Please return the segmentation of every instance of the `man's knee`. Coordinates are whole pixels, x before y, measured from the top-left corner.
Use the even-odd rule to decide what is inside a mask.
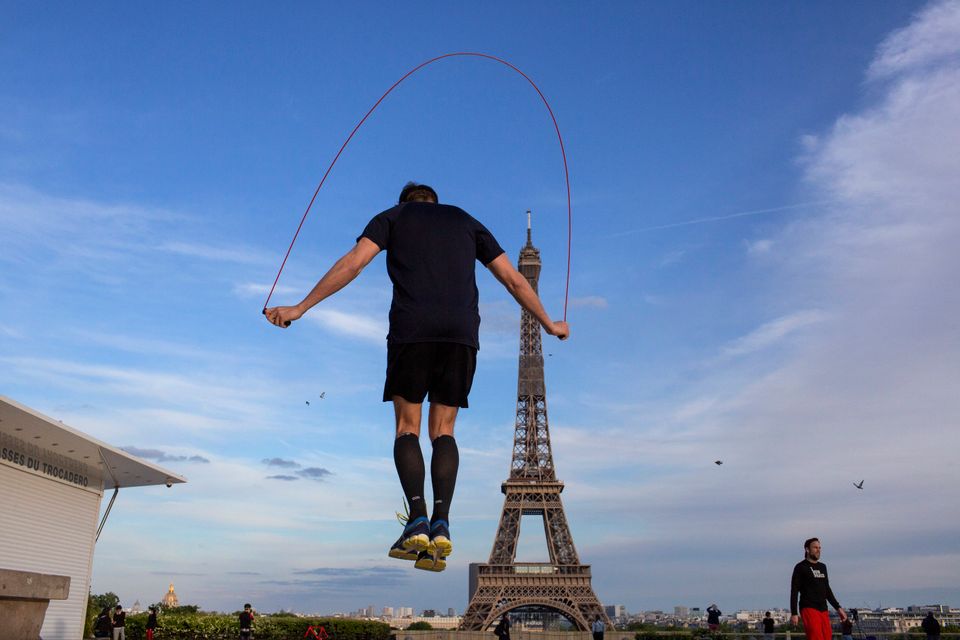
[[[443,435],[453,436],[454,432],[455,424],[459,408],[434,402],[430,404],[429,421],[429,435],[432,441]]]
[[[422,405],[405,400],[402,396],[395,395],[392,399],[394,404],[396,423],[396,436],[399,437],[408,433],[414,435],[419,436],[421,419]]]

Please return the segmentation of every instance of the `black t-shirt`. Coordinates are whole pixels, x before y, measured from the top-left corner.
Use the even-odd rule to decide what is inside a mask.
[[[821,611],[827,611],[827,601],[836,609],[841,608],[830,587],[826,567],[822,562],[811,563],[807,560],[803,560],[795,565],[791,581],[791,614],[798,615],[797,595],[799,594],[799,609],[812,608]]]
[[[122,612],[115,613],[113,620],[114,627],[125,627],[125,620],[126,612],[120,611]]]
[[[762,619],[764,633],[772,634],[775,630],[775,620],[771,617],[766,617]]]
[[[479,260],[485,266],[504,252],[492,235],[482,224],[458,207],[431,203],[409,202],[391,208],[375,216],[367,225],[358,239],[366,237],[387,253],[387,270],[393,286],[388,342],[396,344],[422,342],[453,342],[479,348],[478,334],[480,321],[474,263]]]
[[[251,628],[254,618],[253,614],[247,611],[244,611],[239,614],[239,620],[241,629],[247,629]]]

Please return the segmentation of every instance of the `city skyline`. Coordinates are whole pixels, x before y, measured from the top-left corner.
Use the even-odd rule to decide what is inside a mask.
[[[402,604],[369,604],[350,609],[334,611],[309,612],[283,608],[265,613],[273,613],[281,611],[310,615],[346,615],[361,614],[371,618],[384,617],[429,617],[433,615],[440,617],[461,616],[464,610],[451,607],[443,609],[432,607],[421,609]],[[624,605],[603,603],[607,609],[617,608],[623,610],[624,616],[631,617],[645,614],[660,613],[679,618],[706,618],[706,605],[676,604],[667,609],[631,610]],[[872,612],[891,611],[925,610],[932,607],[946,608],[960,612],[960,608],[946,602],[933,603],[887,604],[878,603],[876,607],[850,607]],[[770,611],[776,614],[789,615],[789,607],[779,606],[763,606],[756,608],[741,607],[722,614],[721,618],[730,619],[740,612],[759,613]],[[146,600],[139,598],[135,600],[143,611],[150,604],[162,603],[163,598],[147,604],[142,604]],[[191,602],[185,602],[186,606],[199,604]],[[124,607],[130,609],[133,605]]]
[[[568,342],[544,341],[552,446],[570,530],[599,600],[638,610],[670,609],[677,603],[753,608],[788,601],[790,572],[807,537],[819,536],[834,590],[844,606],[960,601],[960,515],[948,505],[960,502],[958,369],[960,156],[951,141],[960,139],[960,4],[957,0],[868,2],[486,3],[475,5],[248,5],[228,11],[217,6],[0,3],[0,393],[65,424],[184,476],[187,484],[120,492],[96,546],[91,589],[132,601],[174,581],[182,601],[229,612],[248,601],[265,610],[350,610],[359,599],[384,602],[406,593],[413,608],[465,609],[469,564],[489,558],[510,465],[516,395],[519,308],[480,266],[481,349],[469,408],[457,419],[461,466],[449,524],[457,548],[445,572],[429,576],[387,556],[403,506],[392,457],[393,411],[381,402],[390,283],[381,257],[346,289],[283,332],[264,321],[261,307],[305,206],[342,140],[381,93],[413,66],[449,51],[476,50],[505,58],[528,74],[548,97],[564,137],[574,203]],[[525,239],[527,209],[544,264],[539,289],[551,315],[563,315],[567,245],[565,180],[556,133],[540,98],[522,78],[486,60],[450,59],[423,70],[396,90],[351,142],[314,204],[271,303],[294,303],[351,246],[371,216],[392,205],[406,180],[421,180],[486,224],[514,262]],[[544,562],[543,532],[523,521],[517,560]]]
[[[281,607],[275,610],[265,611],[254,605],[254,609],[263,613],[290,612],[306,615],[311,615],[380,618],[384,617],[407,618],[462,616],[464,610],[453,607],[428,607],[421,609],[405,604],[369,604],[341,610],[307,611]],[[665,614],[666,617],[706,619],[706,609],[708,605],[690,604],[676,604],[665,609],[632,610],[624,605],[602,603],[606,609],[618,608],[623,610],[626,617],[634,617],[649,614]],[[960,614],[960,609],[947,602],[915,602],[910,604],[896,603],[879,603],[875,606],[851,607],[861,611],[878,612],[906,612],[910,610],[924,611],[930,608],[946,608]],[[740,607],[723,612],[721,618],[729,620],[741,613],[759,613],[770,611],[776,614],[789,616],[789,606]],[[163,598],[154,602],[147,599],[139,598],[134,601],[141,604],[141,609],[145,609],[150,603],[162,603]],[[200,606],[200,609],[206,611],[199,603],[183,602],[188,606]],[[167,589],[171,590],[175,585],[171,583]],[[831,610],[832,617],[835,612]]]

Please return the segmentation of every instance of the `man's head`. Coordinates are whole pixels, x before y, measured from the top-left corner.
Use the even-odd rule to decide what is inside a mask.
[[[434,189],[427,185],[413,182],[408,182],[403,188],[398,199],[400,204],[407,202],[425,202],[438,203],[438,197]]]
[[[816,563],[819,560],[821,551],[821,545],[818,538],[809,538],[804,543],[805,555],[806,559]]]
[[[252,609],[252,605],[248,603],[244,604],[244,610],[247,611],[251,610]]]
[[[770,611],[766,611],[765,613],[765,617],[771,617],[771,613]]]

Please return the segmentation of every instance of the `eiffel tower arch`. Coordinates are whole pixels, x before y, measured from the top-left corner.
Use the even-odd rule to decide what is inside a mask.
[[[550,444],[540,324],[527,310],[522,310],[516,419],[510,474],[500,487],[506,497],[488,563],[470,565],[470,601],[461,624],[464,630],[484,630],[495,624],[504,613],[519,610],[547,610],[563,616],[578,630],[587,631],[598,615],[609,630],[613,627],[592,587],[590,566],[581,563],[577,554],[561,500],[564,483],[557,479]],[[548,562],[527,563],[515,561],[521,520],[524,515],[542,517],[549,558]],[[540,251],[533,246],[528,212],[527,242],[520,254],[518,269],[536,291],[541,268]]]

